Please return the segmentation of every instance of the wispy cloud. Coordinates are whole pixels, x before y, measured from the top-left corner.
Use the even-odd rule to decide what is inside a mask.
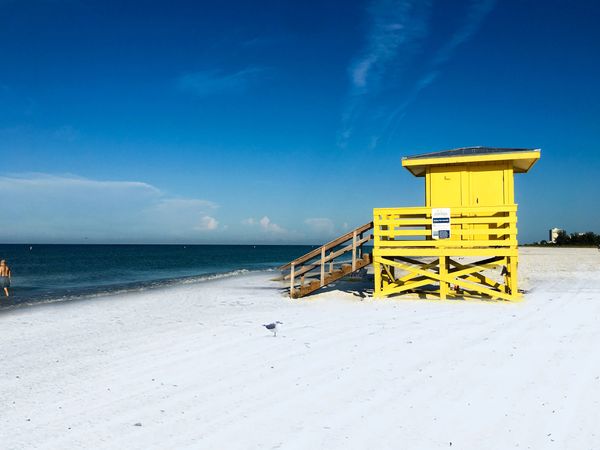
[[[395,0],[377,0],[372,3],[368,10],[369,23],[364,47],[350,65],[349,72],[351,86],[346,105],[343,113],[341,129],[338,136],[338,144],[344,148],[352,135],[356,121],[361,114],[365,102],[370,97],[379,93],[386,78],[391,78],[396,81],[404,66],[419,48],[423,40],[428,34],[428,24],[431,6],[431,1]]]
[[[383,132],[391,136],[395,133],[395,127],[404,115],[407,107],[415,100],[420,92],[434,82],[439,75],[441,66],[449,60],[459,46],[469,40],[472,36],[479,28],[482,22],[489,13],[493,10],[496,0],[473,0],[469,5],[464,23],[455,31],[442,47],[437,50],[429,63],[425,72],[418,80],[407,96],[388,116]]]
[[[352,137],[358,120],[364,120],[367,110],[369,117],[377,117],[377,124],[368,143],[371,147],[375,147],[383,134],[387,133],[403,115],[406,109],[416,98],[420,92],[434,81],[440,72],[440,66],[449,60],[458,46],[467,41],[479,28],[483,20],[493,9],[496,0],[469,0],[464,21],[448,38],[443,40],[444,44],[425,58],[422,74],[411,81],[405,76],[408,66],[412,68],[415,57],[421,53],[425,43],[431,33],[431,16],[435,5],[432,0],[374,0],[368,10],[369,21],[364,46],[349,66],[350,89],[342,117],[342,121],[338,136],[338,145],[344,148]],[[393,108],[379,106],[378,97],[384,92],[392,92],[401,87],[404,94],[397,99]]]
[[[266,69],[261,67],[250,67],[234,72],[227,72],[216,70],[207,70],[188,73],[181,76],[177,79],[177,84],[180,90],[192,93],[199,96],[205,96],[223,94],[238,94],[250,88],[260,79],[260,75],[265,73]]]
[[[85,190],[100,190],[106,192],[136,191],[142,193],[153,195],[159,195],[163,193],[157,188],[147,183],[136,181],[112,181],[96,180],[77,176],[69,174],[64,175],[60,175],[40,173],[24,173],[4,176],[0,176],[0,189],[7,191],[14,191],[23,192],[37,190],[62,191]]]
[[[9,242],[33,241],[38,242],[157,242],[192,241],[203,238],[199,231],[212,231],[218,229],[219,223],[210,213],[218,207],[214,202],[196,198],[181,198],[170,196],[157,187],[141,181],[99,180],[69,175],[41,174],[17,174],[0,176],[0,189],[11,201],[6,204],[0,219],[0,241]]]
[[[370,24],[365,48],[349,68],[354,95],[366,94],[379,88],[383,78],[392,65],[397,66],[403,63],[401,57],[414,52],[419,43],[428,33],[428,18],[431,1],[393,0],[381,0],[373,3],[369,9]]]
[[[494,8],[496,0],[473,0],[468,9],[465,22],[438,51],[432,62],[432,66],[437,66],[445,62],[450,58],[457,47],[468,40],[479,28],[483,20]]]

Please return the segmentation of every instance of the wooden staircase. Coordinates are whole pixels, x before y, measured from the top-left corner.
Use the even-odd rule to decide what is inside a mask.
[[[372,263],[372,253],[364,253],[363,245],[372,239],[373,222],[369,222],[310,252],[280,267],[283,281],[289,281],[289,293],[291,298],[301,298],[343,277],[359,270]]]

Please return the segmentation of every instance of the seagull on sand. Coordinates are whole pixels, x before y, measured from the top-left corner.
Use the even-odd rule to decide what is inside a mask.
[[[274,337],[276,337],[278,329],[280,329],[280,325],[284,324],[283,323],[279,321],[274,322],[269,324],[263,324],[264,327],[268,330],[273,332]]]

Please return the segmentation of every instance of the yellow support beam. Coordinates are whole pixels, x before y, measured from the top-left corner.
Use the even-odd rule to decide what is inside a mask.
[[[450,239],[432,239],[432,207],[391,208],[375,208],[374,213],[374,244],[373,257],[377,265],[375,294],[380,297],[410,291],[431,293],[431,290],[419,291],[423,287],[432,284],[439,285],[439,297],[443,299],[458,295],[451,290],[452,285],[469,292],[506,300],[518,299],[516,268],[518,253],[516,205],[454,207],[450,209]],[[506,266],[506,277],[503,283],[482,274],[483,270],[491,270]],[[477,257],[478,261],[466,264],[457,262],[456,257]],[[395,277],[394,268],[404,271],[399,277]],[[436,258],[428,262],[421,260],[429,257]]]
[[[498,298],[506,300],[517,300],[520,296],[512,291],[508,294],[504,289],[498,290],[492,289],[473,280],[468,281],[460,277],[470,276],[474,273],[499,265],[495,262],[491,262],[481,261],[470,264],[459,270],[448,271],[446,257],[442,257],[438,260],[439,266],[438,272],[425,269],[397,261],[375,256],[373,261],[381,265],[396,267],[409,273],[422,276],[430,280],[421,280],[395,287],[393,286],[397,280],[380,294],[387,295],[413,289],[433,282],[439,283],[440,289],[440,298],[444,299],[447,298],[449,291],[449,284],[457,285],[466,290],[476,292],[494,298]],[[476,277],[475,280],[480,281]]]
[[[516,257],[509,257],[508,260],[508,271],[510,275],[510,282],[509,287],[512,295],[519,295],[517,284],[517,277],[518,265]]]
[[[438,261],[439,261],[439,272],[440,278],[439,282],[440,290],[440,299],[445,300],[447,297],[449,288],[449,284],[446,280],[448,279],[448,257],[444,256],[441,256]]]
[[[374,298],[379,298],[383,297],[382,292],[382,285],[381,268],[381,264],[373,258],[374,276],[374,292],[373,294]]]

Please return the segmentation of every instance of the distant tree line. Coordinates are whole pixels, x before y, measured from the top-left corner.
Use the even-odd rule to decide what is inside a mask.
[[[539,245],[574,246],[600,246],[600,234],[596,234],[592,232],[580,233],[573,233],[569,234],[565,231],[561,230],[558,234],[554,243],[543,240],[535,244]]]

